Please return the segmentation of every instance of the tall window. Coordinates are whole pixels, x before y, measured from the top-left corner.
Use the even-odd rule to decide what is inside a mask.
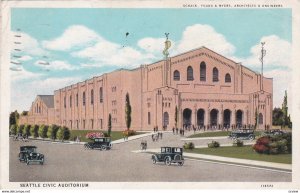
[[[148,125],[152,124],[151,123],[151,115],[149,111],[148,113]]]
[[[230,83],[231,81],[231,77],[229,73],[228,72],[225,76],[225,83]]]
[[[200,81],[206,81],[206,66],[205,62],[201,62],[200,67]]]
[[[70,107],[72,107],[72,95],[70,95],[70,101],[69,104],[70,102]]]
[[[175,70],[173,74],[173,80],[175,81],[179,81],[180,79],[180,72],[177,70]]]
[[[99,96],[100,100],[100,103],[104,102],[103,101],[103,88],[101,86],[99,92],[100,98]]]
[[[83,92],[83,106],[85,106],[86,98],[85,92]]]
[[[263,117],[262,113],[259,113],[259,121],[258,119],[259,124],[263,124]]]
[[[193,69],[190,65],[187,69],[187,81],[191,81],[194,80],[193,75]]]
[[[91,93],[91,104],[95,103],[94,102],[94,92],[92,88]]]
[[[76,95],[76,105],[78,108],[78,92]]]
[[[215,66],[213,69],[213,82],[218,82],[219,81],[218,76],[218,70]]]
[[[64,96],[64,108],[66,108],[66,96]]]

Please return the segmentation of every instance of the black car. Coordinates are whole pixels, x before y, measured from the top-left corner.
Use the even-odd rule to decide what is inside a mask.
[[[44,164],[44,159],[45,159],[43,154],[39,153],[37,153],[36,149],[38,148],[35,146],[22,146],[20,147],[19,160],[21,162],[25,162],[27,165],[32,162],[36,162],[42,165]]]
[[[176,163],[181,166],[184,164],[183,149],[184,148],[176,147],[161,147],[161,153],[153,154],[151,158],[153,163],[154,164],[158,162],[163,162],[167,165],[171,165],[171,163]]]
[[[93,149],[108,150],[112,148],[111,138],[107,137],[102,137],[100,138],[95,138],[94,137],[93,142],[89,142],[84,145],[85,148],[88,149]]]
[[[230,138],[235,139],[247,139],[254,140],[255,138],[254,130],[252,129],[242,129],[238,130],[235,130],[231,131],[231,133],[229,135]]]
[[[264,132],[264,135],[281,135],[285,134],[285,132],[279,129],[271,129],[273,130],[268,130]]]

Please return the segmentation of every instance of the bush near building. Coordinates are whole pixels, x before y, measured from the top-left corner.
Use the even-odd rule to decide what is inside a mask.
[[[292,151],[292,133],[284,133],[286,134],[271,136],[265,136],[258,138],[255,145],[253,145],[253,149],[258,153],[263,154],[282,154],[291,153]]]
[[[37,125],[33,125],[30,130],[31,136],[35,138],[36,138],[40,135],[38,133],[39,129],[39,126]]]
[[[220,147],[220,143],[216,141],[212,141],[211,143],[208,143],[208,147],[211,148],[216,148]]]
[[[18,134],[23,135],[24,129],[24,125],[19,125],[17,131]]]
[[[14,124],[10,126],[10,132],[9,130],[10,135],[16,135],[17,133],[17,126],[18,125]]]
[[[238,139],[233,142],[233,146],[237,147],[241,147],[245,144],[244,143],[242,140]]]
[[[48,126],[46,125],[41,125],[39,128],[38,133],[40,137],[44,139],[45,138],[47,138],[47,134]]]
[[[192,150],[196,147],[195,146],[193,142],[188,142],[190,143],[185,143],[183,146],[183,148],[187,150],[187,149]]]
[[[52,124],[48,129],[47,133],[47,137],[52,140],[56,140],[57,138],[57,131],[58,133],[59,126],[58,126],[54,124]]]
[[[62,141],[67,140],[70,138],[70,132],[68,128],[64,126],[63,127],[59,127],[57,134],[57,138]]]
[[[24,133],[27,137],[30,136],[31,136],[30,129],[31,129],[31,125],[27,124],[24,126]]]

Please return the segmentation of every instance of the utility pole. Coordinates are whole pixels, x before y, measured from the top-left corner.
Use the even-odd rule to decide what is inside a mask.
[[[261,50],[261,57],[259,58],[261,62],[261,80],[260,89],[262,92],[263,88],[263,70],[264,58],[266,55],[266,50],[264,48],[265,42],[261,42],[261,47],[262,45]]]

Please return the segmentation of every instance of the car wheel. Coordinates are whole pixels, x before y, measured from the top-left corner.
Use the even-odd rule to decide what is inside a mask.
[[[251,140],[254,140],[255,136],[253,135],[249,136],[250,141]]]
[[[106,146],[102,145],[100,149],[102,150],[106,150]]]
[[[165,164],[169,166],[170,164],[171,166],[171,158],[170,157],[166,157],[165,160]]]
[[[182,162],[178,162],[179,166],[183,166],[184,162],[185,161],[180,161]]]
[[[232,135],[232,139],[235,139],[233,140],[237,139],[237,135],[233,134],[235,135]]]
[[[27,159],[26,164],[27,165],[29,165],[29,161]]]
[[[156,159],[152,158],[152,163],[155,164],[156,164]]]

